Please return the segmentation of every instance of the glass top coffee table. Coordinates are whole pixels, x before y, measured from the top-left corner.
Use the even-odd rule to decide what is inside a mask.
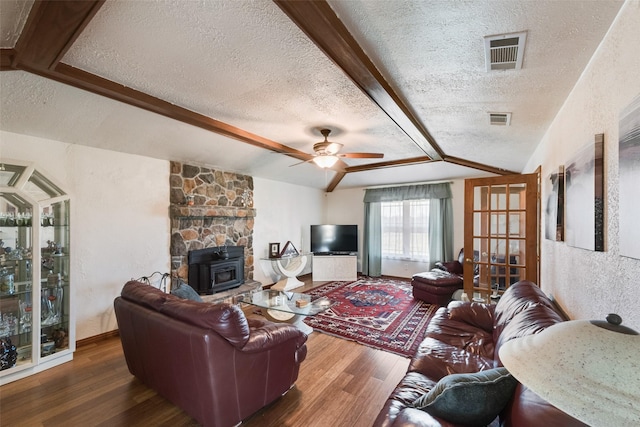
[[[314,316],[328,309],[334,302],[325,297],[322,297],[312,301],[310,295],[300,293],[272,290],[265,290],[251,294],[248,299],[247,297],[243,302],[262,308],[262,313],[266,319],[276,322],[284,322],[293,324],[308,335],[314,330],[304,323],[303,319],[308,316]]]

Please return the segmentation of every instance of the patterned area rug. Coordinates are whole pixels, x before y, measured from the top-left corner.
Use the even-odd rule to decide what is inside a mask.
[[[306,292],[311,295],[313,299],[324,296],[336,302],[333,306],[322,314],[305,318],[304,322],[318,331],[323,332],[406,357],[413,356],[423,338],[427,325],[439,307],[413,298],[410,281],[364,277],[354,282],[331,282]]]

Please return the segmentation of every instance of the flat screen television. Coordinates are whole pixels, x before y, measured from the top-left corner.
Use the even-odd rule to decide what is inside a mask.
[[[346,255],[358,253],[358,236],[357,225],[334,225],[324,224],[322,225],[311,225],[310,232],[310,251],[317,255]]]

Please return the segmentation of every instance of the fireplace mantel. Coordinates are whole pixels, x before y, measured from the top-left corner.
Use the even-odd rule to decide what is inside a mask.
[[[196,206],[174,205],[170,205],[169,210],[169,215],[171,219],[196,219],[216,217],[239,218],[251,218],[255,217],[257,213],[255,208],[234,207],[222,206]]]

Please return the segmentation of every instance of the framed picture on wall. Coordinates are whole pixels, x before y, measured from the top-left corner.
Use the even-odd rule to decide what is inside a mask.
[[[619,124],[619,215],[620,255],[633,258],[640,259],[640,228],[638,224],[638,218],[640,214],[640,160],[640,94],[621,112]]]
[[[604,134],[596,134],[594,142],[578,152],[568,163],[565,170],[565,195],[566,201],[565,224],[565,241],[570,246],[595,251],[604,251],[604,206],[605,202],[604,191]]]
[[[545,222],[545,238],[549,240],[564,241],[564,186],[565,182],[564,177],[564,166],[560,165],[557,173],[552,173],[547,177],[546,184],[546,191]]]
[[[280,243],[269,243],[269,258],[279,258],[280,256]]]

